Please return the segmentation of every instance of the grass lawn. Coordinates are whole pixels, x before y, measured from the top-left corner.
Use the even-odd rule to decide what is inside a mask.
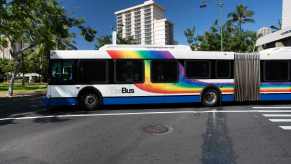
[[[14,94],[16,95],[25,94],[42,93],[46,91],[47,85],[48,84],[27,84],[24,86],[23,87],[21,83],[15,83],[14,88]],[[7,95],[8,85],[8,83],[0,83],[0,98],[2,95],[2,97]]]

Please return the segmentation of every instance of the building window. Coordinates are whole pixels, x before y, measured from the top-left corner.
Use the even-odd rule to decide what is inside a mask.
[[[96,84],[103,83],[107,82],[107,72],[108,62],[104,60],[81,60],[79,65],[80,69],[79,78],[80,83],[85,84]]]
[[[176,83],[178,80],[178,73],[179,75],[178,68],[178,63],[175,61],[162,61],[156,60],[158,61],[152,61],[151,64],[151,81],[154,83]]]
[[[115,81],[118,83],[130,84],[139,83],[143,83],[144,81],[144,62],[141,60],[119,60],[115,61]]]
[[[211,71],[211,66],[209,61],[197,60],[189,60],[191,61],[186,61],[185,64],[186,78],[191,79],[210,79],[210,74],[211,76],[210,69]]]
[[[264,61],[264,65],[263,70],[264,74],[263,79],[264,82],[269,82],[267,81],[274,82],[288,82],[289,80],[289,63],[286,59],[286,61],[278,60],[274,60],[270,61]]]
[[[231,61],[223,60],[217,60],[215,64],[216,66],[215,65],[216,70],[215,68],[216,75],[215,75],[217,79],[229,79],[233,78],[232,73],[233,72],[232,69],[232,63]]]

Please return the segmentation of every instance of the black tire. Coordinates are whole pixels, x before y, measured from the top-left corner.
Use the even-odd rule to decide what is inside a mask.
[[[202,95],[201,100],[203,105],[209,107],[213,107],[219,105],[220,101],[220,95],[218,91],[214,89],[209,89],[205,91],[204,91]]]
[[[81,109],[88,110],[93,110],[98,109],[101,105],[101,99],[99,95],[95,93],[91,92],[87,92],[89,93],[85,93],[81,95],[79,99],[80,103],[80,105]]]

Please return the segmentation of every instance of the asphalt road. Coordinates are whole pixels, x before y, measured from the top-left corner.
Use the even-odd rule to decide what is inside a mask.
[[[118,164],[214,164],[291,164],[291,129],[291,105],[286,104],[282,105],[229,105],[217,108],[203,108],[196,105],[164,106],[160,108],[154,107],[129,107],[123,107],[123,109],[109,108],[98,111],[85,112],[67,108],[62,108],[51,111],[45,111],[42,107],[38,97],[0,100],[0,164],[75,164],[79,163]]]

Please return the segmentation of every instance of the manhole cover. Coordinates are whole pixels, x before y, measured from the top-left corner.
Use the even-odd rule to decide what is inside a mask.
[[[156,125],[149,125],[144,127],[143,130],[145,133],[156,135],[168,133],[171,129],[167,126],[159,124],[154,124]]]

